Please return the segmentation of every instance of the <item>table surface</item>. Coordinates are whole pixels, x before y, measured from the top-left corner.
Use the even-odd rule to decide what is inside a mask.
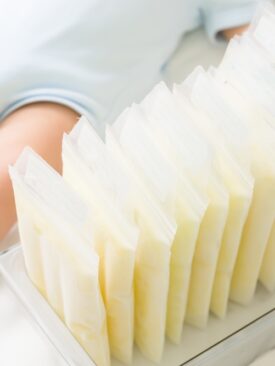
[[[7,366],[60,366],[64,363],[51,352],[49,345],[45,343],[26,315],[24,308],[16,297],[8,287],[4,280],[0,275],[0,357],[0,365]],[[226,46],[223,44],[216,46],[211,45],[201,30],[199,30],[187,36],[173,56],[166,71],[166,81],[171,84],[171,82],[180,82],[198,64],[208,67],[210,65],[217,65],[222,56]],[[275,351],[262,356],[264,357],[252,364],[254,366],[275,366]],[[18,241],[18,235],[16,227],[5,240],[0,245],[0,249]]]

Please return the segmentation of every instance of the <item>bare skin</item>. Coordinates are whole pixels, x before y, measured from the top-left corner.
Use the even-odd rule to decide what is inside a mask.
[[[11,182],[8,173],[8,166],[14,163],[25,146],[29,146],[39,154],[58,171],[61,172],[61,143],[63,133],[71,130],[77,121],[78,117],[77,113],[65,106],[52,103],[35,103],[23,107],[17,110],[7,117],[0,126],[0,240],[4,237],[16,220],[16,214]]]
[[[221,32],[222,36],[227,40],[229,40],[236,35],[240,35],[247,30],[248,26],[249,25],[244,25],[235,28],[227,29]]]

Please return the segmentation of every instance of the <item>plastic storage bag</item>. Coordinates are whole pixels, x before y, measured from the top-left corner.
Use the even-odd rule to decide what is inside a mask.
[[[73,225],[84,224],[88,217],[85,205],[71,193],[69,195],[67,189],[61,177],[55,172],[32,151],[28,149],[23,152],[15,166],[10,168],[10,173],[12,180],[15,194],[20,232],[24,233],[21,238],[23,246],[28,246],[28,234],[25,230],[21,231],[21,218],[28,221],[37,240],[36,244],[42,248],[44,253],[49,250],[47,257],[52,253],[57,254],[59,262],[57,267],[55,260],[51,268],[45,267],[50,264],[49,260],[43,263],[44,257],[41,256],[42,269],[47,270],[43,274],[45,296],[50,303],[52,296],[52,291],[48,295],[47,290],[54,287],[54,280],[58,288],[54,288],[62,294],[62,317],[65,323],[83,347],[97,364],[104,366],[110,364],[109,351],[105,312],[98,281],[98,257],[89,244],[88,233],[82,235],[72,229]],[[78,209],[77,211],[71,210],[73,207]],[[51,272],[51,277],[46,275]]]
[[[146,127],[147,122],[145,116],[135,104],[120,116],[112,127],[112,131],[116,134],[124,153],[131,161],[144,183],[150,189],[150,194],[156,198],[166,212],[170,214],[172,219],[176,221],[177,227],[177,232],[171,250],[170,279],[167,309],[166,334],[173,342],[178,343],[180,339],[187,301],[192,262],[197,238],[200,225],[206,206],[198,194],[191,185],[175,168],[170,162],[166,160],[165,154],[158,149],[155,141],[155,136],[152,136]]]
[[[118,165],[127,182],[127,187],[129,187],[129,194],[127,200],[125,200],[125,209],[130,210],[135,216],[137,224],[140,230],[139,242],[137,252],[135,278],[135,340],[142,353],[148,358],[156,362],[160,361],[162,355],[165,337],[166,314],[167,308],[167,299],[169,287],[169,276],[171,245],[173,243],[176,230],[175,224],[170,221],[156,201],[150,197],[150,195],[134,171],[132,166],[125,157],[120,148],[109,127],[106,131],[106,147],[113,159],[113,163]]]
[[[54,241],[49,240],[44,234],[36,236],[37,240],[37,244],[40,248],[43,260],[42,262],[43,266],[42,270],[44,275],[45,289],[46,296],[47,300],[51,306],[62,320],[64,321],[64,303],[62,294],[61,279],[61,272],[62,260],[60,251],[56,247]],[[32,226],[32,230],[36,231]]]
[[[161,148],[166,150],[166,155],[176,166],[180,171],[187,175],[203,198],[209,201],[208,206],[204,215],[200,228],[193,261],[191,279],[189,289],[187,311],[185,321],[195,326],[202,327],[206,325],[209,313],[209,309],[212,289],[217,260],[223,232],[228,212],[228,195],[213,168],[210,147],[206,143],[194,130],[191,124],[188,123],[189,116],[184,114],[178,107],[176,102],[172,94],[164,84],[160,82],[145,99],[141,104],[148,120],[148,126],[156,136]]]
[[[160,209],[150,199],[144,197],[143,193],[139,195],[135,180],[122,164],[124,157],[113,151],[112,157],[108,149],[116,146],[109,143],[106,150],[104,145],[92,128],[82,120],[82,125],[77,126],[75,132],[75,143],[81,151],[82,156],[85,160],[86,169],[85,182],[82,169],[83,162],[74,160],[76,155],[71,148],[70,156],[65,144],[63,153],[64,163],[64,174],[71,182],[76,179],[75,187],[81,187],[82,192],[93,190],[92,182],[96,179],[90,179],[92,171],[97,172],[97,187],[94,192],[100,193],[100,188],[105,190],[107,199],[109,189],[113,192],[113,203],[119,205],[120,209],[125,217],[134,218],[140,229],[140,233],[136,255],[135,276],[135,340],[145,355],[154,360],[160,360],[164,341],[163,324],[165,320],[167,295],[167,285],[169,278],[170,247],[175,231],[173,224],[168,221]],[[159,264],[156,258],[156,264],[151,263],[155,249],[159,256]],[[75,164],[74,168],[69,173],[69,167]],[[158,323],[158,328],[151,326]],[[84,123],[86,129],[82,129]],[[148,283],[148,287],[143,284]],[[67,139],[67,148],[69,147]]]
[[[247,220],[244,229],[231,287],[231,299],[241,303],[246,304],[250,302],[254,294],[263,256],[274,219],[275,167],[274,157],[275,151],[275,137],[273,127],[266,121],[266,116],[258,106],[251,102],[251,99],[242,91],[237,90],[229,82],[224,82],[221,74],[217,71],[215,74],[213,69],[212,72],[219,81],[220,92],[226,100],[234,109],[249,130],[249,139],[248,152],[246,147],[243,152],[240,149],[240,154],[245,153],[251,155],[251,173],[255,180],[253,197]]]
[[[251,103],[256,103],[269,117],[269,121],[275,129],[275,112],[274,103],[273,103],[275,94],[273,86],[275,82],[275,72],[272,60],[265,56],[262,50],[252,38],[247,35],[240,38],[235,38],[231,40],[218,70],[220,77],[227,81],[243,94],[247,95],[251,99]]]
[[[218,316],[223,318],[226,314],[232,276],[239,248],[242,233],[252,198],[254,181],[250,173],[250,152],[241,157],[238,150],[240,144],[242,149],[248,144],[248,131],[235,114],[224,101],[220,97],[218,90],[209,76],[200,67],[194,71],[192,84],[190,95],[190,101],[204,116],[199,118],[195,114],[193,120],[215,151],[215,160],[217,165],[217,169],[226,188],[229,194],[229,205],[228,216],[223,235],[214,282],[211,301],[211,310]],[[180,102],[181,89],[185,90],[185,85],[174,90]],[[187,106],[188,101],[182,97],[182,104],[183,108]]]
[[[249,33],[269,55],[274,61],[275,57],[275,42],[274,38],[275,26],[275,5],[271,3],[266,3],[258,9],[258,11],[249,29]]]
[[[110,345],[113,356],[126,363],[130,363],[132,358],[134,330],[134,272],[136,251],[138,236],[138,231],[128,215],[123,213],[120,201],[123,193],[118,191],[124,188],[120,184],[116,187],[112,182],[116,179],[112,175],[113,170],[108,171],[108,163],[102,149],[102,142],[89,125],[88,121],[83,117],[70,134],[64,136],[63,145],[63,175],[65,179],[82,197],[88,204],[96,209],[96,220],[95,233],[98,253],[101,261],[101,284],[106,308]]]
[[[260,274],[259,278],[261,282],[270,292],[274,291],[275,287],[275,268],[274,264],[275,248],[275,223],[273,223],[273,225],[269,238],[265,251],[262,263],[261,265]]]

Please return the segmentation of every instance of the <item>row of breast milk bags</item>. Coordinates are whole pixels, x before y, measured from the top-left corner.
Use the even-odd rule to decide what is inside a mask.
[[[133,105],[122,113],[112,126],[106,128],[105,142],[100,139],[90,123],[83,116],[70,134],[64,134],[62,155],[63,161],[63,178],[27,147],[10,171],[15,194],[20,232],[27,272],[33,282],[98,366],[110,365],[110,354],[126,364],[132,363],[133,341],[146,358],[158,363],[161,359],[166,335],[172,342],[179,343],[184,322],[203,329],[206,325],[210,311],[221,319],[225,317],[229,299],[247,306],[252,300],[258,279],[270,292],[275,289],[275,32],[275,9],[268,3],[260,12],[247,33],[232,40],[218,69],[211,68],[205,72],[200,66],[180,85],[174,85],[172,92],[161,81],[140,104]]]

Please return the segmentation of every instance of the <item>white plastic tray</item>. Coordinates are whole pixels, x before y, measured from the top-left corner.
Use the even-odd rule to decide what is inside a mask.
[[[202,331],[185,325],[183,333],[181,344],[176,346],[167,341],[165,346],[164,355],[160,366],[178,366],[182,365],[191,366],[245,366],[259,354],[275,346],[275,295],[271,295],[259,286],[253,303],[248,307],[243,307],[230,303],[227,317],[222,322],[211,315],[207,329]],[[36,324],[50,343],[54,346],[59,355],[71,366],[96,366],[33,285],[27,276],[25,270],[21,247],[16,247],[0,257],[0,270],[9,285],[22,302]],[[152,366],[153,364],[144,359],[137,349],[135,348],[133,366]],[[113,360],[112,366],[122,366],[119,362]]]

